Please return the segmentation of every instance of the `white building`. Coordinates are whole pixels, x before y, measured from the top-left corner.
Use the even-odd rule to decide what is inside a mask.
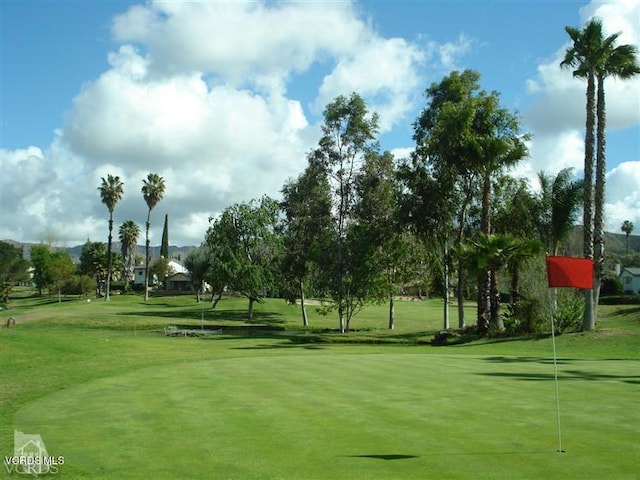
[[[179,273],[188,274],[186,267],[179,262],[171,258],[168,263],[169,269],[168,275],[171,275]],[[134,267],[134,285],[144,285],[145,275],[145,265],[139,265]],[[150,279],[149,284],[153,284],[152,279]]]
[[[626,293],[632,293],[636,295],[640,295],[640,268],[633,268],[629,267],[623,269],[620,275],[620,279],[622,284],[623,290]]]

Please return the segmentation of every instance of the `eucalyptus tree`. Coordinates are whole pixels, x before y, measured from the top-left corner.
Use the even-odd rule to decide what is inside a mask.
[[[452,242],[454,248],[460,245],[465,233],[470,205],[477,193],[478,175],[467,163],[466,136],[473,117],[472,100],[474,94],[479,88],[480,73],[470,70],[461,72],[455,71],[438,83],[434,83],[424,92],[428,103],[413,124],[416,147],[409,161],[402,165],[399,172],[405,191],[403,208],[407,213],[409,222],[413,224],[422,239],[439,246],[442,252],[442,270],[444,302],[444,328],[449,328],[449,252]],[[463,269],[458,264],[458,323],[460,327],[464,326]]]
[[[144,281],[145,301],[147,301],[149,297],[148,290],[149,279],[150,245],[149,233],[151,222],[151,212],[163,197],[165,189],[165,183],[164,178],[154,173],[149,173],[146,179],[143,179],[143,184],[141,191],[148,208],[146,223],[145,260],[145,279]]]
[[[279,207],[277,202],[267,196],[263,196],[259,201],[253,200],[248,203],[237,203],[225,209],[219,217],[210,219],[211,224],[205,238],[205,243],[215,252],[212,260],[219,263],[224,270],[228,287],[240,293],[249,299],[248,318],[253,319],[254,304],[277,290],[276,282],[278,278],[281,250],[281,238],[279,228]]]
[[[593,291],[585,290],[585,312],[583,322],[583,330],[595,329],[596,308],[598,301],[600,281],[603,274],[604,254],[604,195],[606,171],[605,140],[605,129],[606,119],[604,81],[609,76],[627,79],[640,73],[640,66],[637,59],[637,48],[632,45],[615,46],[619,33],[605,37],[601,19],[593,18],[581,29],[567,26],[565,29],[573,43],[567,50],[560,66],[573,68],[573,77],[587,80],[586,103],[584,193],[583,223],[584,227],[583,248],[585,258],[593,258],[595,265],[595,287]],[[593,181],[594,152],[597,143],[595,191],[595,199]],[[593,135],[597,127],[597,138]]]
[[[135,258],[137,250],[137,244],[140,234],[140,228],[137,223],[131,220],[124,221],[119,228],[119,238],[121,245],[121,252],[124,263],[125,276],[129,282],[133,279],[134,270],[135,264]]]
[[[625,233],[626,239],[626,252],[624,253],[628,254],[629,252],[629,237],[633,230],[634,230],[634,223],[628,220],[626,220],[622,223],[621,227],[621,231]]]
[[[282,267],[285,278],[289,278],[296,284],[297,294],[300,298],[302,320],[305,327],[309,324],[305,306],[305,284],[314,265],[322,264],[322,258],[328,242],[332,225],[331,209],[332,203],[331,192],[326,168],[324,164],[314,151],[308,157],[308,164],[304,172],[295,179],[287,182],[282,189],[283,199],[280,206],[284,214],[283,224],[284,228],[284,250]]]
[[[113,212],[116,204],[122,199],[124,192],[124,185],[119,176],[115,176],[108,174],[106,180],[103,176],[101,179],[102,181],[98,189],[100,191],[101,201],[107,206],[109,213],[109,228],[107,248],[108,261],[106,281],[106,290],[105,301],[110,300],[110,286],[112,266],[112,254],[111,250],[112,242],[113,218]]]
[[[364,163],[356,179],[357,201],[354,208],[355,221],[352,233],[352,249],[358,259],[354,264],[353,270],[359,277],[355,292],[363,304],[368,300],[388,300],[389,304],[388,327],[393,330],[395,323],[394,297],[397,293],[398,283],[406,277],[409,236],[403,235],[403,227],[400,222],[400,185],[396,171],[394,157],[390,152],[378,153],[370,150],[365,156]]]
[[[479,83],[480,76],[477,72],[467,70],[461,73],[455,71],[439,84],[434,84],[425,92],[430,103],[414,123],[415,157],[426,166],[426,175],[431,177],[431,191],[435,187],[445,197],[439,200],[445,208],[436,209],[445,233],[457,224],[458,234],[456,245],[461,241],[467,211],[475,193],[472,186],[479,183],[481,187],[479,202],[481,206],[480,229],[485,235],[491,234],[492,183],[504,170],[522,160],[528,153],[526,145],[529,136],[521,131],[519,117],[501,106],[498,93],[481,90]],[[482,332],[487,329],[489,310],[488,300],[491,278],[489,269],[478,273],[478,329]],[[459,305],[463,302],[459,294]],[[445,249],[445,259],[449,255]]]
[[[376,140],[378,132],[378,117],[376,113],[370,114],[364,101],[357,93],[352,93],[349,97],[337,96],[324,110],[324,122],[318,147],[313,154],[325,164],[331,189],[333,226],[335,233],[335,250],[332,256],[331,275],[331,291],[337,305],[340,332],[345,332],[345,319],[347,324],[355,311],[352,307],[354,300],[350,293],[351,283],[348,261],[345,249],[348,230],[353,221],[353,210],[356,198],[355,185],[356,177],[366,152],[379,149]]]

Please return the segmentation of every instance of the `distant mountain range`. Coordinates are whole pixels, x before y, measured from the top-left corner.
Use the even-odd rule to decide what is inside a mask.
[[[189,252],[197,247],[194,246],[183,246],[179,247],[169,245],[169,254],[170,258],[180,261],[184,261]],[[78,245],[71,247],[60,247],[54,246],[53,249],[63,251],[69,254],[75,263],[79,261],[81,252],[84,245]],[[12,245],[16,247],[24,249],[24,255],[26,259],[30,259],[30,250],[33,245],[39,245],[35,243],[24,243],[11,240],[1,240],[4,242]],[[150,255],[152,259],[160,256],[161,246],[150,246]],[[112,251],[120,253],[121,248],[121,242],[112,242]],[[137,245],[137,254],[144,258],[145,253],[145,249],[144,245]]]
[[[605,248],[607,253],[619,256],[624,255],[626,251],[626,235],[622,233],[615,233],[605,232]],[[572,256],[582,256],[582,227],[577,225],[571,233],[565,245],[564,254]],[[169,257],[183,262],[186,256],[197,246],[169,246]],[[79,261],[80,255],[83,245],[79,245],[72,247],[52,247],[69,253],[74,261]],[[629,240],[629,253],[633,253],[640,254],[640,235],[630,235]],[[23,243],[12,240],[1,240],[20,248],[24,248],[25,258],[30,259],[30,250],[32,245],[38,245],[34,243]],[[160,246],[150,246],[151,259],[156,258],[160,256]],[[120,252],[121,245],[120,242],[113,242],[111,251]],[[138,245],[137,250],[137,254],[144,258],[144,245]]]

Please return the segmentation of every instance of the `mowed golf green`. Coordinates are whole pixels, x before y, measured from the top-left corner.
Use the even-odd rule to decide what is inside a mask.
[[[41,434],[50,455],[65,456],[59,478],[365,479],[394,478],[473,479],[617,479],[636,478],[640,469],[640,376],[638,354],[638,307],[611,311],[611,321],[594,334],[563,335],[557,338],[561,428],[559,437],[551,340],[547,338],[473,344],[442,348],[423,345],[348,345],[292,342],[288,335],[239,337],[215,336],[207,339],[166,337],[156,332],[110,328],[92,323],[109,322],[105,312],[86,322],[74,318],[73,310],[91,307],[62,305],[58,311],[68,316],[47,322],[35,308],[24,312],[34,320],[1,332],[3,404],[2,455],[12,454],[13,430]],[[187,310],[195,307],[178,304],[133,307],[125,302],[119,307],[153,324],[143,309]],[[261,306],[278,325],[298,321],[279,306]],[[362,322],[375,322],[375,306],[373,311]],[[95,310],[118,309],[117,302]]]

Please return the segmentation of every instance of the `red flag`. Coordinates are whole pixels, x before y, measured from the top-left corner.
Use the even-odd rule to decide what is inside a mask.
[[[582,258],[551,256],[547,256],[547,274],[549,287],[573,287],[583,289],[593,289],[594,280],[593,276],[594,268],[592,259]]]

